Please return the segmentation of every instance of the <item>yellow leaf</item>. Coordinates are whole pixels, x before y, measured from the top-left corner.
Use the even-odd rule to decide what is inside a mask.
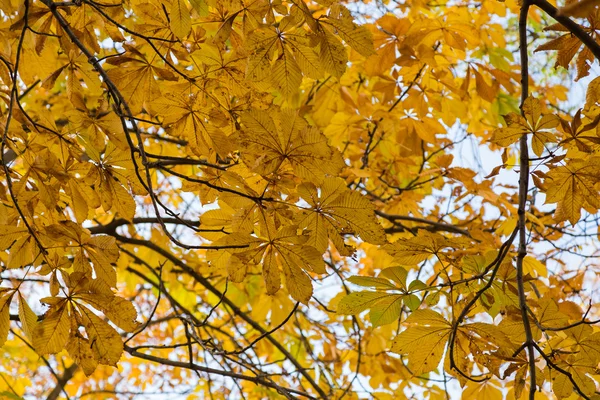
[[[546,266],[536,259],[530,256],[526,256],[523,261],[523,270],[526,275],[528,273],[534,277],[542,276],[547,278],[548,272]]]
[[[32,342],[36,328],[38,324],[36,315],[31,309],[21,294],[19,292],[19,305],[18,312],[21,323],[22,328],[25,333],[27,338]]]
[[[301,227],[308,229],[311,239],[309,243],[319,251],[325,251],[328,245],[328,239],[332,241],[338,251],[342,254],[349,254],[341,234],[348,233],[353,233],[369,243],[382,244],[386,242],[385,232],[376,219],[373,205],[364,197],[356,192],[348,190],[343,180],[327,177],[319,188],[311,183],[303,183],[298,188],[299,195],[312,207],[298,214],[297,221]]]
[[[364,26],[357,25],[351,21],[330,18],[325,21],[334,27],[334,31],[349,45],[360,54],[367,57],[375,53],[372,37],[370,31]]]
[[[434,370],[438,367],[442,358],[451,329],[451,325],[437,312],[430,310],[417,310],[410,315],[405,322],[409,327],[394,338],[391,349],[391,351],[400,354],[406,354],[408,359],[408,366],[412,373],[417,376]]]
[[[33,339],[33,344],[37,352],[42,355],[49,354],[53,354],[62,351],[69,336],[70,326],[67,303],[67,300],[63,298],[54,298],[56,301],[45,314],[41,322],[37,324]]]
[[[335,175],[344,165],[339,152],[328,145],[325,136],[314,127],[309,127],[304,119],[295,112],[285,111],[278,113],[272,112],[271,115],[262,111],[256,111],[243,114],[242,119],[245,128],[236,135],[239,143],[244,163],[252,170],[264,176],[274,173],[289,165],[300,177],[318,182],[322,181],[326,174]]]
[[[389,290],[396,290],[399,288],[392,284],[386,279],[374,277],[358,276],[352,276],[346,280],[354,284],[365,287],[371,287],[376,289]]]
[[[137,312],[131,302],[120,297],[110,294],[105,291],[99,291],[93,290],[88,293],[78,293],[74,295],[90,304],[95,308],[103,312],[108,319],[120,328],[127,332],[132,332],[139,327],[139,323],[136,322],[137,316]]]
[[[7,339],[8,334],[10,327],[10,305],[14,292],[12,291],[0,291],[0,347],[3,346]]]
[[[351,293],[343,297],[338,304],[337,312],[340,314],[349,315],[356,315],[374,306],[378,302],[385,298],[390,296],[390,294],[383,292],[361,291],[363,292],[357,292]]]
[[[397,284],[403,289],[406,289],[407,275],[407,271],[402,267],[397,266],[395,267],[389,267],[382,270],[379,276],[389,279],[393,281]]]
[[[91,343],[91,348],[93,352],[93,357],[98,363],[112,366],[116,366],[120,358],[123,351],[123,343],[119,335],[116,330],[85,307],[78,307],[81,313],[86,332]]]
[[[314,79],[320,79],[323,75],[323,67],[321,66],[321,62],[318,55],[313,48],[307,45],[308,40],[293,40],[302,33],[297,33],[296,35],[291,37],[286,43],[292,50],[295,59],[303,73],[307,76]]]
[[[169,16],[170,18],[170,27],[173,33],[178,39],[182,40],[188,36],[191,30],[191,18],[190,13],[184,0],[173,0],[171,7]]]
[[[207,1],[205,0],[190,0],[190,3],[194,9],[198,14],[198,16],[203,17],[207,16],[209,12],[208,7]]]
[[[39,249],[32,236],[26,235],[28,236],[22,236],[14,243],[10,249],[7,265],[9,269],[24,267],[33,263],[40,254]]]
[[[323,36],[320,36],[319,49],[320,59],[324,69],[335,77],[340,78],[346,70],[346,65],[348,61],[346,49],[343,45],[335,36],[328,32],[324,32]]]
[[[90,376],[97,368],[98,362],[94,357],[91,344],[89,340],[81,336],[78,332],[73,332],[70,336],[65,348],[75,363],[81,367],[86,376]]]
[[[0,250],[4,251],[10,247],[17,240],[23,236],[28,234],[28,229],[25,227],[20,227],[8,225],[0,225]]]
[[[553,299],[541,299],[540,302],[540,309],[536,312],[536,316],[539,323],[542,327],[558,328],[562,327],[567,326],[569,322],[567,316],[559,311],[558,307],[556,303]]]
[[[487,380],[482,383],[469,381],[468,382],[462,394],[462,399],[476,399],[497,400],[501,400],[504,398],[502,389],[498,382],[494,380]]]
[[[302,81],[302,74],[300,68],[290,52],[286,50],[275,62],[271,68],[271,78],[274,84],[280,91],[285,98],[289,98],[298,92],[298,90]]]
[[[457,240],[450,240],[441,235],[424,231],[420,231],[416,237],[409,239],[402,239],[383,247],[386,252],[394,257],[394,261],[400,264],[409,265],[415,265],[427,259],[432,255],[442,249],[448,247],[461,248],[464,244]]]
[[[564,6],[559,8],[559,15],[574,17],[586,17],[600,4],[600,0],[582,0],[580,1],[573,1]]]

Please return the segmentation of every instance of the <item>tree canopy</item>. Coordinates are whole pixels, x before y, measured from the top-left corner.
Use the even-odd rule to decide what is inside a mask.
[[[600,1],[585,0],[554,5],[547,0],[371,0],[0,0],[0,358],[0,397],[10,399],[150,398],[223,399],[562,399],[600,399],[600,245],[600,78],[593,77],[595,59],[600,59]]]

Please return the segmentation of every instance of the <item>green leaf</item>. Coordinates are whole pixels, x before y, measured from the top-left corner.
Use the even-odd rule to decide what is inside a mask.
[[[391,267],[382,270],[379,276],[389,279],[397,283],[401,288],[406,289],[406,285],[407,277],[408,272],[404,268],[399,266]]]
[[[405,296],[404,296],[403,300],[405,305],[412,311],[414,311],[418,309],[421,303],[421,301],[418,296],[417,296],[413,294],[409,294]]]
[[[428,287],[426,284],[419,280],[413,280],[409,285],[408,290],[409,292],[416,291],[421,291],[427,289]]]
[[[23,397],[21,397],[11,392],[7,391],[3,391],[1,392],[0,393],[0,398],[8,400],[24,400]]]
[[[399,289],[392,284],[386,279],[375,277],[355,276],[351,276],[348,280],[348,282],[361,286],[366,287],[371,287],[377,289],[388,290]]]
[[[398,320],[400,316],[402,308],[402,295],[390,295],[373,305],[369,314],[372,325],[375,327],[392,323]]]
[[[361,291],[363,292],[357,292],[351,293],[341,299],[338,305],[337,312],[338,314],[351,315],[355,315],[372,307],[378,302],[385,298],[391,296],[387,293],[381,292]]]

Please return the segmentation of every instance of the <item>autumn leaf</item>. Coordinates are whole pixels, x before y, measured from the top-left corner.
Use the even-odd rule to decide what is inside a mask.
[[[492,142],[504,147],[506,147],[518,141],[523,134],[532,134],[532,149],[537,156],[541,156],[546,148],[546,143],[556,142],[555,134],[551,131],[559,124],[559,119],[554,115],[545,115],[541,114],[541,105],[540,101],[530,96],[523,105],[523,111],[525,118],[513,114],[505,117],[509,126],[495,130],[492,137]]]
[[[123,351],[123,343],[117,331],[108,324],[85,307],[78,307],[78,310],[81,315],[82,321],[89,339],[93,357],[98,363],[115,366],[119,360]]]
[[[246,113],[242,119],[245,128],[237,134],[237,139],[241,147],[245,149],[242,153],[242,158],[248,167],[254,171],[264,176],[278,172],[283,172],[285,167],[290,167],[302,178],[321,182],[327,174],[335,175],[343,166],[339,152],[328,145],[327,140],[316,128],[308,126],[305,120],[298,115],[287,110],[280,113],[269,115],[263,112]]]
[[[8,333],[10,328],[10,305],[14,292],[5,289],[0,291],[0,342],[2,345],[6,342]]]
[[[599,205],[595,194],[592,190],[593,184],[597,176],[598,165],[596,161],[589,162],[575,161],[565,166],[559,166],[548,173],[547,178],[548,184],[546,194],[546,201],[550,203],[558,203],[556,214],[557,220],[568,220],[574,225],[580,218],[582,208],[586,202],[595,207]]]
[[[278,230],[273,226],[271,221],[266,221],[264,236],[254,239],[244,240],[251,249],[234,251],[227,263],[227,269],[231,279],[237,282],[242,281],[246,275],[248,265],[252,263],[262,264],[262,273],[268,294],[275,294],[281,287],[281,271],[285,279],[285,285],[292,298],[305,303],[310,299],[313,290],[311,281],[305,270],[320,274],[325,272],[324,264],[320,252],[306,244],[308,236],[298,234],[298,227],[294,226],[283,227]],[[239,242],[238,238],[229,235],[214,243],[222,245],[235,241]],[[215,255],[209,256],[214,260],[222,251],[217,251]]]
[[[34,334],[36,330],[38,323],[36,314],[32,310],[27,303],[24,297],[19,293],[19,304],[18,313],[22,326],[27,338],[31,341],[35,340],[34,339]],[[2,337],[1,332],[0,337]]]
[[[440,363],[451,330],[451,326],[439,313],[429,310],[416,310],[404,322],[410,326],[394,338],[390,351],[400,354],[406,354],[408,359],[408,366],[414,375],[420,375],[435,370]]]
[[[41,355],[58,353],[63,349],[68,339],[70,328],[69,316],[67,300],[63,298],[48,298],[41,301],[50,303],[50,308],[46,312],[41,322],[38,323],[34,331],[33,344],[37,352]]]
[[[363,197],[356,193],[347,190],[342,180],[326,177],[321,187],[308,183],[301,184],[298,189],[300,195],[312,208],[306,209],[298,216],[298,222],[300,226],[307,229],[310,237],[310,242],[318,251],[324,251],[328,245],[328,238],[332,241],[338,251],[343,254],[348,254],[349,250],[344,242],[343,234],[349,232],[357,233],[364,240],[371,243],[380,244],[385,243],[385,235],[382,228],[376,221],[372,205]]]
[[[571,61],[579,52],[576,62],[577,68],[577,74],[576,81],[588,75],[590,69],[588,62],[593,56],[589,49],[585,48],[579,53],[583,43],[576,37],[570,34],[564,34],[545,43],[539,46],[535,51],[547,51],[558,50],[556,61],[555,68],[560,67],[568,68]],[[585,15],[592,26],[596,25],[600,15],[597,9],[593,9]],[[578,7],[584,9],[588,7],[583,0],[581,5],[577,5],[573,1],[569,6],[565,7],[565,13],[578,12]],[[564,27],[560,24],[556,23],[545,28],[545,30],[559,32],[564,31]],[[592,33],[593,28],[589,27],[581,27],[582,30]],[[581,12],[586,13],[583,10]]]
[[[83,337],[77,332],[71,334],[70,338],[66,345],[66,349],[72,358],[82,369],[87,376],[89,376],[96,370],[98,363],[92,351],[92,347],[89,342],[89,340]]]
[[[189,11],[188,11],[186,3],[182,0],[173,0],[171,5],[171,9],[169,14],[170,20],[170,26],[173,33],[176,37],[182,40],[190,33],[191,27],[191,20]]]
[[[454,2],[370,2],[273,0],[35,1],[0,0],[0,264],[0,342],[4,356],[0,381],[0,398],[46,398],[107,395],[115,397],[181,396],[193,398],[342,398],[352,395],[379,398],[550,398],[595,397],[600,350],[597,264],[600,202],[600,80],[591,78],[584,95],[573,83],[590,72],[598,42],[599,13],[596,0],[568,1],[559,8],[543,1],[522,21],[530,3],[484,2],[473,8]],[[532,57],[515,57],[515,43],[531,43],[545,37]],[[577,73],[566,70],[574,60]],[[548,62],[564,68],[547,69]]]

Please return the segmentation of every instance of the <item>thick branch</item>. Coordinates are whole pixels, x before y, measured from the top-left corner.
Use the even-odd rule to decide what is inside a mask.
[[[453,225],[443,223],[415,217],[400,215],[393,215],[389,214],[379,211],[374,211],[377,215],[392,222],[397,221],[407,221],[421,223],[429,225],[436,230],[440,231],[444,231],[453,233],[457,233],[465,236],[470,237],[470,233],[465,230]]]
[[[519,186],[518,209],[518,221],[517,228],[519,232],[519,245],[516,264],[517,272],[517,285],[519,301],[519,305],[523,322],[526,339],[525,344],[528,350],[528,355],[530,382],[529,400],[535,400],[536,384],[535,345],[530,325],[524,285],[523,268],[524,259],[527,254],[526,204],[529,184],[529,157],[527,133],[523,133],[520,139],[520,167]],[[523,115],[523,106],[529,95],[528,90],[529,77],[528,66],[527,31],[527,20],[530,3],[526,0],[521,7],[519,22],[519,31],[521,74],[522,93],[521,94],[521,107]]]
[[[130,221],[120,218],[115,219],[105,225],[98,225],[88,228],[92,234],[107,234],[115,232],[116,228],[120,226],[132,224],[158,224],[161,222],[155,217],[137,217]],[[175,218],[167,218],[163,217],[162,220],[165,224],[183,225],[193,229],[198,232],[224,232],[223,228],[215,229],[199,229],[195,227],[200,226],[200,221],[187,219]]]
[[[46,400],[54,400],[58,399],[60,394],[64,389],[65,385],[71,380],[79,368],[78,364],[73,364],[66,368],[62,376],[58,380],[57,384],[47,397]]]
[[[139,358],[165,365],[181,368],[190,369],[201,372],[205,372],[209,374],[215,374],[239,380],[246,380],[263,386],[272,388],[283,394],[283,392],[287,392],[316,400],[316,398],[304,392],[289,388],[284,388],[274,383],[260,377],[255,377],[217,369],[206,367],[192,363],[186,362],[175,361],[168,359],[158,357],[140,352],[135,349],[125,345],[124,349],[133,356]]]

